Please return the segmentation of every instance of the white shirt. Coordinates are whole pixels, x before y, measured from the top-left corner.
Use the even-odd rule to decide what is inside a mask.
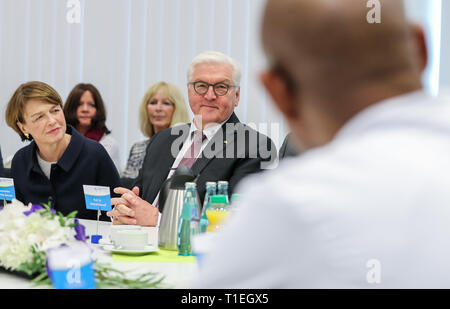
[[[381,102],[360,112],[340,130],[333,141],[327,145],[281,162],[279,168],[245,179],[237,189],[243,194],[236,207],[240,210],[231,216],[223,233],[217,235],[210,253],[204,259],[196,287],[205,288],[450,288],[450,99],[432,98],[423,92],[415,92]]]
[[[46,161],[40,156],[38,151],[36,151],[37,158],[38,164],[46,177],[50,180],[51,170],[51,166],[52,164],[56,164],[58,162],[50,162]]]
[[[172,166],[167,178],[170,178],[173,174],[186,153],[191,146],[193,142],[193,132],[199,130],[192,120],[189,133],[187,138],[176,158]],[[202,152],[209,142],[214,136],[221,127],[228,119],[220,124],[212,124],[206,127],[203,131],[206,138],[203,141],[201,149],[198,153],[197,158],[201,155]]]
[[[194,119],[190,126],[190,130],[187,138],[177,156],[170,170],[166,179],[170,178],[174,173],[180,162],[183,159],[184,155],[188,150],[193,142],[193,135],[192,133],[198,129],[196,125]],[[211,124],[207,126],[202,130],[206,138],[203,141],[202,146],[197,156],[197,158],[200,156],[203,150],[225,122],[230,118],[228,118],[220,124]],[[153,205],[157,205],[159,198],[159,191],[152,204]],[[159,212],[158,221],[157,227],[160,225],[161,217],[161,212]]]
[[[194,120],[193,122],[192,120],[189,131],[188,136],[181,149],[177,155],[171,168],[168,174],[167,179],[172,177],[180,162],[183,158],[185,154],[191,146],[193,142],[193,132],[199,129],[197,127]],[[209,142],[228,119],[219,124],[211,124],[204,128],[203,132],[206,138],[204,139],[200,150],[198,153],[197,158],[201,155],[202,152]],[[158,194],[152,204],[152,205],[156,205],[159,198],[159,192]]]

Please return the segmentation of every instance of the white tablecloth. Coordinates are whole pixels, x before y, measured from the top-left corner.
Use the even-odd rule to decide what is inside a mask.
[[[102,250],[100,245],[91,245],[94,249],[94,253],[93,257],[100,262],[108,263],[118,270],[129,271],[136,273],[155,272],[165,276],[164,285],[170,288],[189,288],[196,277],[198,271],[198,267],[196,263],[154,263],[140,262],[136,263],[126,262],[114,262],[110,253]],[[0,289],[20,289],[37,288],[31,284],[29,280],[7,273],[0,273]],[[97,222],[90,220],[79,220],[86,228],[86,234],[89,235],[97,234]],[[99,222],[98,229],[98,234],[102,235],[104,239],[108,239],[111,223],[107,222]],[[157,240],[157,228],[146,228],[149,232],[150,239]],[[45,287],[37,287],[39,288],[46,288]]]

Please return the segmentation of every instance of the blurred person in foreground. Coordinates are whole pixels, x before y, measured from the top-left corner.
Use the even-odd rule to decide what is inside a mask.
[[[245,193],[238,204],[239,212],[232,214],[222,234],[217,235],[210,253],[204,258],[197,286],[201,288],[450,288],[450,159],[450,101],[430,96],[422,89],[421,76],[427,61],[424,33],[419,27],[407,23],[403,2],[398,0],[381,1],[381,24],[371,24],[366,21],[366,1],[352,0],[269,0],[266,6],[262,29],[263,45],[271,66],[260,78],[286,120],[298,145],[307,150],[300,157],[284,159],[277,170],[244,180],[237,189]]]
[[[74,127],[87,138],[97,141],[104,147],[114,163],[118,171],[120,171],[120,154],[119,143],[112,137],[111,132],[106,125],[106,108],[100,93],[98,89],[93,84],[87,83],[78,83],[72,90],[68,96],[64,105],[64,114],[68,124]]]
[[[134,179],[138,176],[139,171],[142,166],[146,152],[146,149],[153,135],[164,129],[180,124],[189,122],[190,121],[186,103],[183,95],[176,85],[162,81],[154,84],[149,87],[146,92],[140,106],[139,113],[140,127],[141,131],[148,139],[135,143],[131,148],[126,167],[121,174],[122,177]]]
[[[151,138],[143,164],[132,190],[117,187],[113,192],[123,195],[119,198],[113,198],[111,203],[116,207],[107,215],[114,218],[113,224],[136,224],[144,226],[154,226],[158,224],[159,213],[163,211],[164,204],[159,202],[159,195],[162,184],[171,177],[176,169],[183,165],[189,167],[195,176],[201,206],[205,193],[205,182],[224,180],[229,182],[229,194],[233,193],[237,183],[250,174],[259,172],[266,168],[271,168],[277,159],[276,148],[270,138],[241,123],[234,111],[240,101],[240,88],[241,66],[236,60],[224,54],[214,51],[207,51],[199,54],[192,60],[187,73],[187,81],[189,104],[194,116],[191,123],[160,131]]]
[[[18,133],[21,139],[31,141],[30,144],[20,149],[14,156],[11,167],[11,176],[14,180],[16,198],[26,204],[30,203],[39,204],[51,202],[51,207],[65,215],[77,210],[77,217],[84,219],[97,219],[97,211],[86,209],[83,189],[83,185],[91,185],[108,186],[112,189],[120,183],[118,172],[103,146],[82,136],[76,129],[66,123],[63,111],[62,101],[58,93],[52,87],[45,83],[37,81],[21,84],[14,93],[7,106],[6,115],[6,121],[9,126]],[[102,219],[110,221],[103,212]]]

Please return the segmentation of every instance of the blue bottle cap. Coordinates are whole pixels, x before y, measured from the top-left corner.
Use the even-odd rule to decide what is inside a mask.
[[[98,244],[100,239],[102,238],[102,235],[92,235],[91,238],[91,243],[96,244]]]

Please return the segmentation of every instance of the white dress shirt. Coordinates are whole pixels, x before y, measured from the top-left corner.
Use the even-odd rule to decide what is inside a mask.
[[[36,153],[38,164],[46,177],[50,180],[51,172],[51,166],[52,164],[56,164],[58,162],[49,162],[44,160],[40,155],[38,151],[36,151]]]
[[[192,121],[188,135],[188,136],[180,151],[175,159],[167,178],[170,178],[173,174],[186,153],[191,146],[193,142],[193,132],[199,130],[196,125],[194,121]],[[202,146],[197,156],[197,158],[200,156],[203,150],[221,127],[228,119],[220,124],[211,124],[204,128],[203,132],[206,137],[203,141]]]
[[[217,235],[210,252],[204,259],[196,287],[205,288],[450,288],[450,99],[433,98],[421,91],[389,99],[365,109],[348,122],[328,145],[306,152],[298,157],[283,160],[278,169],[246,178],[237,189],[242,195],[223,232]]]

